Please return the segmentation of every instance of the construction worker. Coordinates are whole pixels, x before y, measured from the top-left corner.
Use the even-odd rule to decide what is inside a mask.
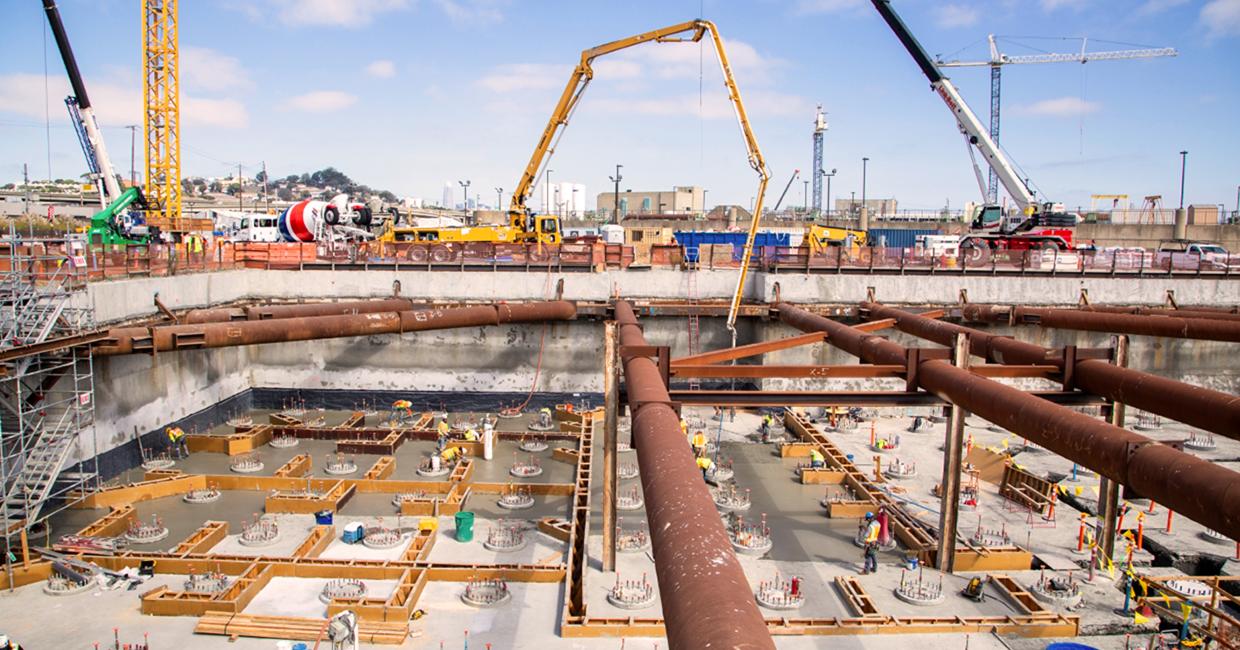
[[[439,451],[443,451],[445,447],[450,434],[450,427],[446,421],[447,420],[441,420],[437,426],[437,442]]]
[[[771,428],[773,424],[773,417],[768,413],[763,415],[761,422],[760,432],[761,434],[761,441],[765,443],[769,442]]]
[[[691,445],[696,456],[701,456],[705,454],[707,442],[707,438],[703,431],[698,431],[692,436]]]
[[[464,458],[465,454],[465,450],[462,448],[457,446],[453,446],[445,449],[440,452],[440,456],[445,462],[452,463]]]
[[[17,642],[13,641],[6,635],[0,633],[0,650],[21,650],[21,646]]]
[[[698,467],[702,472],[704,482],[708,474],[714,466],[714,462],[709,457],[703,456],[699,456],[696,461]]]
[[[813,469],[817,469],[825,467],[825,457],[819,449],[815,448],[810,448],[810,467]]]
[[[475,442],[479,440],[479,435],[476,429],[472,426],[467,429],[465,436],[465,440],[471,442]]]
[[[879,544],[880,526],[872,512],[866,512],[862,527],[863,555],[863,568],[860,574],[864,575],[877,572],[877,555]]]
[[[170,444],[171,453],[178,458],[187,458],[189,454],[186,444],[185,433],[180,427],[167,427],[166,431]]]
[[[688,440],[689,433],[687,421],[681,418],[679,423],[683,436],[684,434]]]

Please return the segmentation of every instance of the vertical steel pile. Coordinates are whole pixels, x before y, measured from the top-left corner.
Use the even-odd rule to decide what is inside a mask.
[[[1191,385],[1156,375],[1118,366],[1101,359],[1084,359],[1076,362],[1071,370],[1073,383],[1085,391],[1240,441],[1240,397]],[[901,331],[944,345],[951,345],[956,334],[967,334],[971,353],[995,363],[1015,365],[1054,365],[1066,371],[1064,356],[1040,346],[925,317],[876,303],[861,303],[861,309],[873,319],[892,319]]]
[[[917,385],[1072,461],[1089,468],[1229,537],[1240,538],[1240,474],[1134,433],[1049,402],[1019,390],[970,373],[943,360],[928,360],[918,363],[914,376]],[[903,346],[784,303],[777,305],[780,321],[803,331],[826,331],[829,343],[870,363],[904,365],[908,357]]]
[[[632,420],[633,444],[637,453],[669,647],[675,649],[700,648],[775,648],[772,640],[754,600],[751,589],[689,447],[680,429],[679,421],[656,363],[646,356],[622,355],[626,392]],[[619,300],[614,308],[621,346],[644,347],[648,346],[630,304]]]

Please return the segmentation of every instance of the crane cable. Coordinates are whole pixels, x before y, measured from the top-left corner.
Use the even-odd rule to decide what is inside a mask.
[[[515,407],[515,411],[521,411],[529,404],[536,390],[537,382],[540,375],[545,345],[545,338],[548,326],[548,322],[544,321],[541,328],[540,339],[535,371],[530,389],[524,401]],[[551,273],[551,268],[548,264],[544,287],[543,298],[549,300]]]

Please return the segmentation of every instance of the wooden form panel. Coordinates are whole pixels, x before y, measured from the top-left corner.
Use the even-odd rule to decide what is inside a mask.
[[[395,471],[395,458],[392,456],[381,456],[363,476],[363,480],[382,480],[387,478]]]
[[[1008,462],[1004,467],[999,492],[1001,496],[1021,506],[1039,514],[1044,514],[1051,503],[1056,484],[1027,472]]]
[[[968,548],[960,548],[956,549],[955,566],[956,572],[977,572],[1022,571],[1029,570],[1032,566],[1033,556],[1030,551],[1014,546],[1006,546],[974,549]]]
[[[559,541],[567,543],[569,540],[571,532],[571,524],[567,521],[561,519],[549,517],[544,517],[538,521],[538,527],[539,531]]]
[[[335,527],[331,525],[316,525],[302,543],[289,555],[293,558],[317,558],[330,544],[335,535]]]
[[[355,489],[353,484],[342,481],[337,481],[321,496],[315,497],[299,494],[280,492],[267,496],[265,503],[266,513],[293,513],[310,514],[325,510],[337,511],[352,495]]]
[[[303,477],[310,472],[312,463],[310,455],[303,453],[295,456],[274,472],[274,477],[282,478],[299,477]]]
[[[133,507],[126,504],[113,510],[80,530],[76,533],[81,536],[104,537],[115,537],[121,535],[128,529],[131,521],[137,516]]]
[[[846,475],[843,471],[835,470],[803,468],[800,473],[800,482],[803,484],[817,484],[834,485],[843,483],[845,479]]]
[[[201,617],[193,632],[200,634],[212,634],[233,637],[246,637],[297,640],[314,642],[320,639],[322,633],[329,619],[300,618],[213,613]],[[359,621],[358,639],[364,643],[386,645],[403,645],[408,636],[408,622],[398,623],[368,621]]]
[[[837,576],[834,580],[837,589],[854,615],[864,617],[881,616],[871,598],[854,576]]]
[[[93,493],[74,504],[75,508],[95,508],[114,507],[186,493],[192,490],[205,488],[207,484],[206,475],[189,475],[178,473],[177,474],[103,489]]]
[[[238,427],[236,433],[227,435],[195,434],[187,434],[186,439],[186,445],[190,452],[222,453],[231,456],[242,454],[255,450],[270,442],[272,435],[271,425],[259,425],[245,427]]]
[[[228,535],[228,523],[221,521],[205,521],[202,526],[179,544],[172,550],[171,554],[181,556],[192,554],[205,554]]]
[[[990,633],[1042,638],[1077,636],[1080,617],[1059,615],[1041,616],[939,617],[893,617],[880,615],[868,617],[836,618],[790,618],[766,619],[767,629],[772,635],[787,636],[853,636],[865,634],[965,634]],[[663,618],[604,618],[577,616],[561,625],[561,635],[567,637],[665,637]]]

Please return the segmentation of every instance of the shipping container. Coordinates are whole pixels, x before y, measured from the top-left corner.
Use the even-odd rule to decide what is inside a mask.
[[[875,247],[898,248],[913,248],[919,235],[936,235],[940,232],[936,229],[909,229],[887,228],[871,228],[868,232],[868,244]]]

